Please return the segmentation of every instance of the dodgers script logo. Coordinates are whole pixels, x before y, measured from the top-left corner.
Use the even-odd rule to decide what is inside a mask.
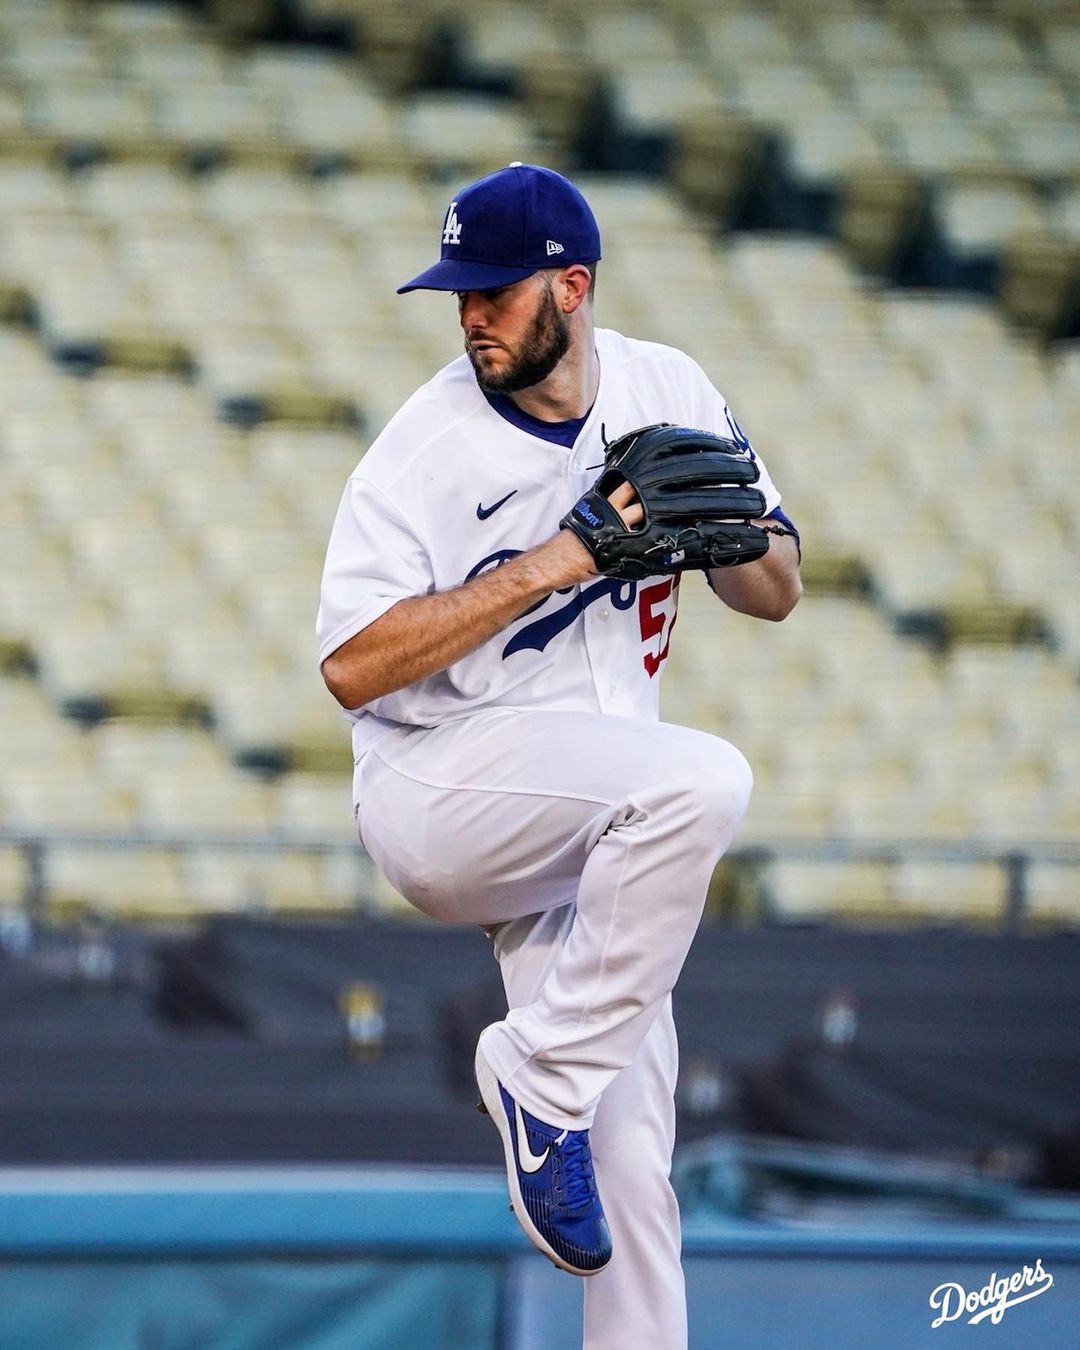
[[[1044,1269],[1040,1257],[1033,1267],[1026,1266],[1008,1276],[998,1277],[995,1271],[980,1290],[967,1291],[957,1282],[943,1283],[933,1290],[929,1298],[930,1308],[941,1311],[931,1324],[932,1330],[941,1327],[944,1323],[955,1321],[968,1312],[968,1325],[975,1325],[987,1318],[996,1326],[1000,1323],[1007,1309],[1047,1292],[1054,1284],[1053,1276]]]
[[[532,649],[542,652],[554,637],[566,630],[588,606],[603,598],[609,598],[614,609],[627,610],[634,605],[637,594],[637,583],[633,581],[621,581],[611,578],[603,578],[578,592],[565,606],[518,630],[503,649],[503,660],[517,651]],[[567,594],[566,589],[556,594]]]
[[[572,625],[588,606],[605,597],[609,598],[613,607],[619,610],[627,610],[634,605],[637,595],[637,583],[633,581],[620,581],[610,578],[603,578],[582,589],[560,608],[518,629],[505,646],[501,655],[504,660],[519,651],[532,650],[543,652],[553,639]],[[523,550],[505,549],[486,556],[469,571],[466,580],[470,580],[484,571],[494,570],[520,554]],[[534,613],[549,602],[549,596],[541,599],[523,613],[522,618]],[[556,595],[569,595],[576,588],[566,587],[552,593]]]
[[[521,651],[543,652],[552,640],[572,626],[590,605],[606,598],[615,610],[626,611],[637,607],[640,638],[647,648],[642,654],[643,666],[650,679],[655,677],[668,656],[677,610],[668,604],[677,591],[679,577],[669,576],[647,585],[604,577],[572,594],[576,587],[562,588],[536,602],[519,617],[526,618],[546,606],[556,596],[571,596],[564,604],[520,627],[506,643],[501,652],[503,661]],[[470,580],[483,572],[496,569],[520,554],[522,550],[504,548],[486,556],[471,569],[465,579]]]

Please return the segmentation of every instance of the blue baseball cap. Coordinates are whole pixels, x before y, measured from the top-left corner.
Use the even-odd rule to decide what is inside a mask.
[[[397,289],[399,294],[419,289],[450,291],[482,290],[512,284],[545,268],[597,262],[601,256],[599,228],[591,209],[576,185],[549,168],[516,162],[463,188],[451,202],[444,220],[440,261]]]

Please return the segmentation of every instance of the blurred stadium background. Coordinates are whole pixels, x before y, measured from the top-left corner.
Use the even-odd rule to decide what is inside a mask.
[[[544,0],[207,0],[197,3],[0,0],[0,1308],[3,1348],[571,1346],[574,1299],[525,1253],[494,1174],[491,1129],[469,1113],[471,1042],[499,1009],[498,977],[482,937],[422,925],[373,873],[351,831],[348,734],[314,668],[313,620],[324,545],[344,479],[389,414],[460,346],[452,300],[393,289],[432,258],[449,190],[514,158],[553,164],[582,184],[602,224],[598,322],[682,347],[704,364],[767,461],[804,536],[806,598],[780,628],[717,614],[703,587],[686,585],[666,682],[666,716],[729,734],[755,765],[757,790],[738,850],[717,872],[708,918],[681,986],[680,1159],[695,1347],[936,1345],[926,1297],[935,1285],[1045,1260],[1058,1285],[991,1333],[1005,1345],[1074,1346],[1080,1306],[1080,465],[1080,19],[1068,0]]]

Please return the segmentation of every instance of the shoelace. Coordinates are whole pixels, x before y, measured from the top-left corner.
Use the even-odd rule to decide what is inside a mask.
[[[584,1137],[585,1132],[570,1132],[557,1150],[563,1182],[563,1192],[567,1206],[572,1209],[584,1208],[593,1201],[595,1193],[593,1172],[589,1162],[589,1149]]]

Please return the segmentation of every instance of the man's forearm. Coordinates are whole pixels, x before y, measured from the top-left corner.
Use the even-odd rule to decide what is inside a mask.
[[[449,591],[404,599],[326,658],[321,667],[326,686],[342,706],[351,710],[438,672],[471,653],[538,601],[558,588],[573,585],[593,575],[589,554],[570,531],[564,531],[491,572],[486,572]]]
[[[709,582],[715,592],[730,608],[753,617],[780,621],[791,612],[803,592],[799,572],[799,551],[794,537],[771,535],[769,551],[755,562],[731,568],[712,569],[708,573]]]

